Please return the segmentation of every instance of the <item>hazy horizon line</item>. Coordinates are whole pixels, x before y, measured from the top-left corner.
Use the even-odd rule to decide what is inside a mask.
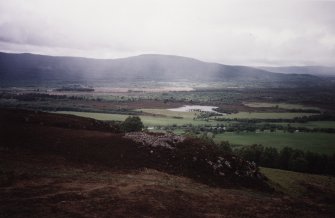
[[[228,64],[219,62],[204,60],[198,58],[187,56],[180,55],[176,54],[154,53],[143,53],[127,56],[118,57],[112,58],[101,58],[88,56],[84,56],[64,55],[57,55],[41,53],[31,52],[19,52],[3,50],[0,50],[0,53],[13,54],[23,54],[38,55],[43,56],[58,57],[79,58],[85,59],[104,60],[113,60],[124,59],[128,58],[141,56],[146,55],[152,55],[169,56],[185,58],[196,60],[201,62],[217,64],[223,65],[236,66],[245,66],[258,68],[263,67],[324,67],[335,68],[335,65],[264,65],[266,64],[260,65],[253,65],[233,64]]]

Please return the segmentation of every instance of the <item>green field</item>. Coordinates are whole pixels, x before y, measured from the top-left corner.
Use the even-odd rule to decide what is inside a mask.
[[[233,114],[229,114],[222,116],[217,116],[219,117],[233,119],[233,118],[242,119],[292,119],[296,117],[298,117],[314,115],[313,113],[289,113],[287,112],[281,113],[259,112],[240,112]],[[194,112],[180,112],[172,111],[165,109],[141,109],[138,111],[142,111],[148,113],[166,116],[169,117],[174,117],[179,116],[190,120],[191,122],[193,118],[198,113]]]
[[[140,116],[145,126],[157,126],[178,125],[178,126],[190,124],[195,125],[215,125],[219,123],[224,123],[226,122],[211,120],[196,120],[192,119],[198,114],[195,112],[178,112],[172,111],[165,109],[139,109],[136,111],[141,111],[147,113],[154,114],[152,115],[142,115]],[[291,119],[295,117],[312,115],[309,113],[262,113],[254,112],[250,113],[246,112],[238,112],[240,113],[226,115],[221,117],[227,118],[248,119],[254,119],[252,118],[261,119],[280,118],[287,119]],[[69,114],[92,118],[99,120],[110,120],[121,121],[125,120],[128,115],[115,114],[103,113],[87,112],[67,111],[59,111],[56,113]]]
[[[273,147],[280,149],[286,146],[303,150],[317,152],[325,154],[331,154],[335,152],[335,134],[327,133],[306,133],[302,132],[298,133],[291,133],[279,131],[274,132],[262,132],[258,133],[252,132],[243,132],[239,133],[235,132],[229,132],[215,135],[215,141],[218,142],[226,140],[235,145],[243,145],[260,144]],[[140,116],[145,126],[149,127],[156,126],[170,126],[175,125],[180,126],[189,124],[196,125],[215,125],[219,123],[226,123],[228,122],[196,120],[192,120],[195,114],[194,112],[176,112],[163,109],[140,109],[144,112],[153,114],[155,115],[144,115]],[[56,113],[77,115],[78,116],[93,118],[99,120],[110,120],[123,121],[129,116],[127,115],[100,113],[82,112],[60,111]],[[334,127],[335,121],[317,121],[315,122],[309,122],[305,124],[290,124],[293,126],[300,126],[320,128]],[[250,113],[254,116],[260,117],[265,114],[277,114],[275,113]],[[180,135],[183,131],[177,128],[173,131]],[[287,115],[292,113],[279,113],[279,116]],[[244,113],[245,116],[250,114],[248,113]]]
[[[181,112],[173,111],[166,109],[140,109],[136,111],[141,111],[147,113],[159,115],[164,116],[171,117],[183,117],[184,119],[188,119],[192,120],[196,115],[198,113],[194,112]]]
[[[99,120],[108,120],[119,121],[123,121],[129,116],[127,115],[115,114],[101,113],[89,112],[85,112],[67,111],[59,111],[55,113],[66,114],[74,115],[78,116],[91,118]]]
[[[262,112],[239,112],[235,114],[229,114],[223,117],[232,119],[236,118],[237,119],[292,119],[296,117],[300,117],[307,116],[315,115],[315,113],[288,113]]]
[[[284,109],[310,109],[319,110],[319,108],[317,107],[306,106],[298,104],[279,103],[274,103],[256,102],[248,102],[250,103],[245,103],[243,104],[249,107],[262,108],[269,108],[276,107]]]
[[[177,114],[180,114],[180,112],[172,112],[177,115],[173,115],[170,112],[170,116],[150,116],[144,115],[140,116],[141,119],[145,126],[161,126],[176,125],[180,126],[189,124],[196,125],[215,125],[218,123],[223,123],[225,122],[211,121],[197,120],[193,120],[193,117],[188,114],[186,115],[182,118],[175,118],[172,116],[178,116]],[[86,112],[64,111],[58,111],[57,113],[65,114],[69,114],[79,116],[93,118],[99,120],[108,120],[123,121],[129,116],[127,115],[114,114],[100,113]],[[187,112],[181,112],[184,113],[189,113]]]
[[[244,133],[229,132],[221,134],[217,134],[214,139],[217,143],[224,140],[228,141],[232,144],[237,145],[244,145],[261,144],[265,146],[276,147],[274,148],[280,149],[286,146],[307,151],[311,151],[326,154],[330,154],[335,153],[335,134],[327,133],[288,133],[277,131],[278,132],[268,133],[263,132],[259,133],[252,133],[248,132]]]
[[[333,195],[335,192],[335,177],[331,176],[326,176],[295,172],[277,169],[265,168],[261,167],[261,171],[271,182],[273,187],[277,190],[285,193],[294,197],[302,197],[311,191],[307,189],[306,185],[313,186],[320,189],[320,192],[316,194],[327,194]]]

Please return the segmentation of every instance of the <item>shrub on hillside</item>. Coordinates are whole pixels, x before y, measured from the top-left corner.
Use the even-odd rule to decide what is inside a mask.
[[[125,132],[130,132],[141,131],[144,127],[144,126],[141,120],[138,116],[128,116],[125,121],[121,124],[121,129]]]

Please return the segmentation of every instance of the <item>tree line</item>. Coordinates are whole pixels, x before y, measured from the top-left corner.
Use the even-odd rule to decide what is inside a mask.
[[[231,154],[236,155],[246,160],[255,162],[259,166],[294,171],[308,173],[330,175],[335,175],[335,153],[331,155],[320,154],[315,152],[305,151],[299,149],[295,149],[290,147],[284,147],[279,150],[277,148],[264,146],[259,144],[256,144],[248,146],[234,147],[230,145],[229,141],[223,141],[217,145],[220,151],[227,154]],[[211,144],[216,145],[212,137],[208,136],[208,134],[204,134],[197,136],[191,133],[188,133],[187,136],[192,137],[196,137],[203,142],[207,144]]]
[[[285,147],[279,150],[273,147],[266,147],[262,145],[256,144],[249,146],[238,147],[233,149],[229,144],[229,142],[223,142],[218,146],[225,151],[233,153],[245,159],[250,161],[254,161],[257,165],[265,167],[275,168],[294,171],[310,173],[321,174],[335,175],[335,153],[331,155],[320,154],[315,152],[305,151],[298,149],[294,149],[290,147]]]

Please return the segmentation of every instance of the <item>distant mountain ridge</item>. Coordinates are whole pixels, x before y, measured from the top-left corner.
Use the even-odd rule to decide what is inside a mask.
[[[268,71],[277,73],[294,74],[305,74],[327,76],[335,76],[335,67],[319,66],[286,66],[282,67],[259,67],[257,68],[262,69]]]
[[[128,81],[132,82],[141,81],[178,81],[205,82],[209,81],[216,82],[253,83],[260,83],[276,85],[280,84],[293,85],[315,85],[323,82],[324,80],[316,76],[304,74],[286,74],[269,72],[268,70],[244,66],[236,66],[204,62],[191,58],[169,55],[147,54],[125,58],[115,59],[98,59],[74,57],[63,57],[29,54],[20,54],[0,53],[0,81],[13,81],[18,80],[33,81],[64,80],[68,81],[93,80],[99,80]]]

